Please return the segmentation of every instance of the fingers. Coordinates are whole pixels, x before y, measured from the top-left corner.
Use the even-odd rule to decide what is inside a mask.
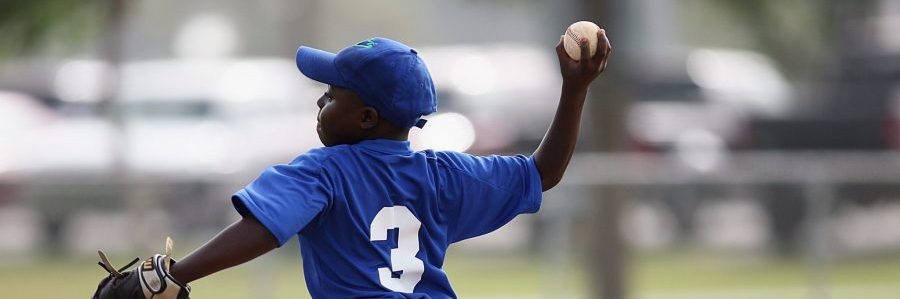
[[[600,29],[597,33],[598,43],[597,47],[598,47],[597,51],[592,59],[599,62],[599,71],[601,72],[606,69],[608,62],[609,55],[612,51],[612,47],[610,42],[606,34],[605,29]]]
[[[560,35],[559,38],[559,43],[556,44],[556,55],[560,57],[567,56],[566,52],[566,48],[563,44],[563,39],[567,36],[563,35]]]
[[[594,55],[596,56],[601,55],[605,55],[607,52],[610,46],[608,39],[606,35],[605,29],[600,29],[597,33],[597,51]]]
[[[579,62],[570,57],[565,47],[564,41],[566,37],[565,35],[561,35],[560,40],[556,47],[556,51],[561,68],[566,69],[573,69],[578,67]]]
[[[599,59],[604,57],[608,55],[611,50],[611,44],[606,34],[605,29],[600,29],[597,33],[597,41],[598,39],[597,47],[597,51],[591,59]]]
[[[578,43],[580,50],[581,54],[580,57],[581,57],[580,61],[587,61],[592,56],[590,53],[590,44],[587,38],[585,37],[579,37]]]
[[[591,53],[591,46],[588,38],[582,37],[576,40],[577,41],[581,59],[575,60],[568,55],[565,46],[565,39],[570,37],[564,35],[560,36],[560,40],[556,46],[556,50],[561,67],[564,73],[570,73],[574,75],[580,74],[594,76],[602,72],[607,68],[609,55],[613,50],[605,29],[601,29],[597,31],[597,42],[595,46],[595,53]]]

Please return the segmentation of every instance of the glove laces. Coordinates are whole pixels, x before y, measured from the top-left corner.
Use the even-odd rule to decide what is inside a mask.
[[[106,255],[102,251],[98,250],[98,253],[100,257],[100,261],[97,264],[111,275],[117,278],[123,278],[125,275],[121,273],[133,265],[141,259],[136,258],[126,265],[118,269],[114,268],[109,261]]]

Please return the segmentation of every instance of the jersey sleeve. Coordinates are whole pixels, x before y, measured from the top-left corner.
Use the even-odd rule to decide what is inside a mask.
[[[499,228],[520,214],[537,212],[540,207],[542,196],[541,179],[532,157],[520,156],[500,156],[496,155],[483,157],[464,154],[448,155],[444,161],[449,173],[442,180],[442,192],[449,207],[445,209],[451,216],[448,234],[449,242],[452,243],[491,232]]]
[[[258,178],[232,196],[232,202],[239,213],[245,216],[252,215],[276,237],[280,247],[294,235],[298,233],[312,221],[327,207],[331,200],[333,190],[315,153],[307,153],[297,158],[289,164],[271,166],[264,170]]]

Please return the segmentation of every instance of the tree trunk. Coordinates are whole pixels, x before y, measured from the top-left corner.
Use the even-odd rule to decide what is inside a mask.
[[[596,230],[590,238],[588,254],[589,266],[590,298],[615,299],[627,298],[628,281],[627,270],[627,249],[623,241],[619,225],[623,202],[624,189],[616,186],[600,186],[595,188],[597,196],[593,202],[592,212],[597,216],[589,222]],[[613,53],[609,69],[593,84],[588,101],[588,123],[585,138],[589,149],[599,152],[618,152],[626,150],[624,127],[626,97],[624,84],[617,67],[624,64],[624,56],[619,53]],[[579,4],[582,19],[591,20],[607,30],[614,48],[616,49],[616,37],[626,37],[625,31],[620,29],[623,22],[616,17],[624,15],[622,1],[610,0],[581,0]]]
[[[100,56],[109,66],[109,71],[102,82],[100,109],[102,114],[108,119],[111,126],[110,153],[112,157],[112,170],[114,179],[125,177],[126,173],[125,157],[124,121],[122,116],[121,109],[117,109],[116,101],[119,87],[120,66],[123,59],[123,45],[125,29],[124,25],[126,17],[128,3],[124,0],[109,0],[105,9],[106,18],[103,26],[101,51]]]

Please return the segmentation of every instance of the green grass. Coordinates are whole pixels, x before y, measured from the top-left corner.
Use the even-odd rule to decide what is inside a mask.
[[[631,261],[630,298],[648,299],[713,298],[810,298],[810,273],[804,260],[799,258],[775,259],[770,257],[707,254],[694,252],[637,255]],[[587,282],[580,262],[567,263],[564,267],[555,267],[535,257],[523,255],[484,255],[456,254],[451,252],[445,267],[460,298],[553,298],[568,297],[585,298]],[[92,258],[58,259],[18,259],[4,256],[0,261],[0,292],[3,298],[30,299],[35,298],[88,298],[104,273]],[[192,298],[309,298],[296,255],[278,253],[249,263],[193,283]],[[900,298],[900,256],[834,261],[827,266],[828,274],[822,276],[829,287],[828,298]],[[113,257],[115,264],[127,261],[127,257]]]
[[[821,297],[834,299],[841,298],[900,298],[900,256],[832,261],[817,268],[811,268],[803,258],[775,258],[763,256],[743,256],[731,254],[727,255],[692,252],[643,255],[633,261],[632,286],[637,298],[794,298],[801,299]],[[826,290],[824,294],[810,287],[817,284],[825,286]]]

